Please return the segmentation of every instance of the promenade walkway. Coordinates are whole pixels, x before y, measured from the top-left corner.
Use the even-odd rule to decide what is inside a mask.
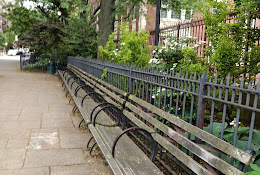
[[[62,87],[56,76],[40,73],[19,72],[19,61],[5,60],[0,57],[0,175],[73,175],[112,174],[110,168],[104,165],[104,160],[97,151],[95,153],[97,156],[90,157],[85,150],[87,140],[91,137],[91,134],[85,132],[79,131],[77,127],[81,118],[78,116],[72,116],[71,111],[73,106],[69,105]]]

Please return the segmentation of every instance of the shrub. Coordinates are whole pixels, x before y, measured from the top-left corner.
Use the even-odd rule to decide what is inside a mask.
[[[143,67],[147,66],[149,62],[150,58],[151,46],[148,45],[149,32],[145,32],[144,30],[137,32],[129,30],[129,28],[124,25],[122,25],[122,33],[117,45],[114,40],[116,33],[112,33],[109,37],[109,40],[104,49],[101,45],[99,48],[101,58],[104,60],[127,65],[133,65]]]

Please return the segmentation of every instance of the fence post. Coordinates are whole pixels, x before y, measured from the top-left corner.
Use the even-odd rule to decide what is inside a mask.
[[[20,54],[20,69],[22,72],[22,55],[24,54]]]
[[[204,122],[205,108],[205,99],[203,99],[203,96],[206,95],[207,86],[206,88],[205,83],[208,82],[208,79],[205,70],[200,80],[199,92],[198,103],[198,108],[196,122],[196,126],[199,128],[203,129]]]
[[[133,92],[132,87],[132,71],[133,67],[131,65],[130,69],[129,78],[128,87],[129,93],[133,94],[132,93],[132,90]]]

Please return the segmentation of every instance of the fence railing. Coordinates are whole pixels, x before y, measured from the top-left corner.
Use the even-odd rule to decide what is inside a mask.
[[[183,72],[168,71],[164,72],[160,70],[152,68],[147,68],[131,67],[92,59],[73,57],[68,57],[68,63],[73,65],[99,78],[103,78],[107,82],[122,90],[126,91],[172,114],[172,117],[178,117],[226,141],[243,150],[252,149],[260,149],[259,137],[257,140],[258,131],[253,128],[260,128],[260,80],[254,87],[242,77],[239,79],[232,79],[229,75],[224,79],[219,79],[217,75],[212,79],[208,78],[206,72],[202,76],[195,74],[190,74]],[[228,157],[230,163],[233,164],[235,159]],[[190,139],[195,139],[189,134],[186,136]],[[166,124],[169,121],[161,121]],[[250,127],[240,127],[244,125]],[[243,134],[243,139],[242,136],[241,131]]]
[[[175,25],[165,27],[160,29],[160,45],[164,45],[164,41],[165,39],[173,36],[177,38],[178,39],[182,37],[192,36],[193,37],[197,39],[194,42],[194,44],[200,43],[198,48],[197,51],[198,56],[202,55],[203,53],[203,49],[207,47],[209,43],[206,33],[206,29],[205,22],[203,19],[194,19],[196,20],[192,20],[189,22],[179,23]],[[251,42],[255,44],[255,45],[259,45],[260,41],[260,38],[258,34],[260,30],[260,19],[256,16],[254,16],[250,25],[252,29],[257,30],[254,32],[254,36],[251,36],[252,40]],[[226,19],[226,23],[232,23],[230,24],[236,23],[238,14],[236,13],[230,13],[230,16]],[[154,39],[155,31],[150,31],[151,36],[150,36],[149,40],[149,44],[154,46]],[[245,49],[248,50],[248,47],[247,45]]]
[[[24,70],[24,67],[30,64],[30,54],[21,54],[20,57],[20,69],[21,71]]]

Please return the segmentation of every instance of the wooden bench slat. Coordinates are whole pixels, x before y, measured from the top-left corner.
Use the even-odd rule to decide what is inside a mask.
[[[197,174],[202,175],[208,175],[213,174],[210,172],[205,168],[197,162],[190,157],[185,153],[180,150],[180,149],[173,145],[171,145],[173,144],[162,137],[162,136],[158,134],[154,134],[153,137],[157,142],[161,145],[169,152],[173,155],[183,163],[194,172]],[[129,112],[125,110],[123,112],[125,116],[126,116],[134,123],[139,127],[143,128],[150,132],[151,132],[155,131],[142,122]]]
[[[126,106],[126,107],[137,114],[144,119],[156,127],[178,143],[179,143],[186,148],[208,163],[212,166],[216,168],[225,174],[230,174],[230,172],[234,172],[234,174],[245,174],[239,170],[226,162],[223,160],[215,156],[199,146],[198,145],[187,138],[186,137],[179,134],[171,128],[165,125],[156,119],[152,117],[148,114],[141,110],[137,107],[128,102],[127,101]]]

